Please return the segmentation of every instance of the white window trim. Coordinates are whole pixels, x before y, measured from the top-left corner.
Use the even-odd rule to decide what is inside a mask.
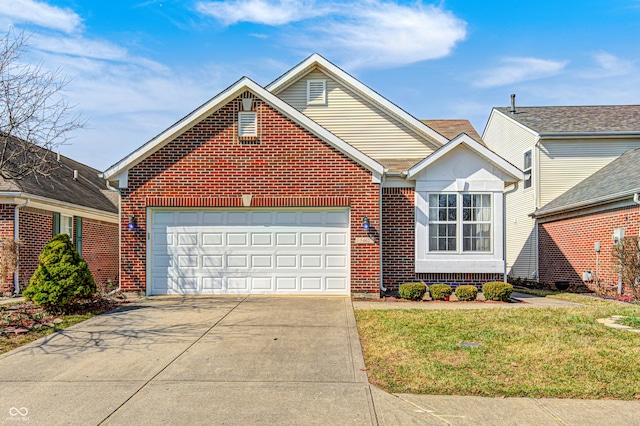
[[[523,190],[528,190],[532,188],[533,188],[533,175],[534,161],[533,152],[534,154],[533,148],[528,148],[530,149],[524,150],[522,155],[523,163],[523,173],[525,177],[523,180],[523,185],[522,183]],[[529,152],[530,152],[531,162],[531,164],[529,168],[525,168],[524,159],[525,155]],[[526,178],[527,170],[530,176],[530,184],[527,188],[526,186],[526,182],[527,180]]]
[[[61,214],[60,217],[60,234],[67,234],[72,240],[73,236],[73,216],[69,216]],[[71,225],[67,228],[66,224],[70,224]]]
[[[327,105],[327,94],[326,79],[308,79],[307,82],[307,86],[306,95],[307,105]],[[312,99],[311,94],[311,86],[318,83],[322,83],[322,95],[321,99]]]
[[[495,206],[493,192],[469,191],[455,193],[444,191],[442,192],[427,192],[427,200],[429,200],[431,195],[447,195],[456,194],[456,250],[443,251],[435,250],[430,250],[430,241],[429,226],[433,223],[445,223],[447,222],[431,221],[430,217],[426,224],[426,235],[423,237],[426,241],[426,256],[433,256],[460,255],[468,255],[472,256],[481,255],[490,255],[494,253],[494,235],[495,219],[494,210]],[[463,195],[489,195],[490,199],[490,221],[472,222],[465,222],[463,219]],[[476,223],[490,223],[490,229],[489,236],[490,240],[490,250],[486,251],[464,251],[464,237],[463,233],[465,224],[474,224]],[[431,207],[429,204],[427,211],[428,213]]]
[[[238,114],[238,137],[243,138],[257,137],[257,112],[253,111],[239,111]]]

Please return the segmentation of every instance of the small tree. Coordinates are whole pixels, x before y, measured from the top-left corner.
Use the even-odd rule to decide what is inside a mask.
[[[622,277],[622,282],[632,289],[633,294],[635,298],[640,298],[640,249],[639,244],[640,238],[637,236],[625,236],[623,239],[613,246],[612,253],[614,268]]]
[[[85,123],[78,114],[71,114],[72,107],[62,92],[67,83],[60,70],[48,71],[44,70],[41,65],[32,65],[21,62],[27,47],[27,38],[23,32],[16,33],[11,28],[4,36],[0,36],[0,176],[5,179],[15,180],[30,176],[47,176],[56,163],[52,161],[53,151],[68,139],[70,132],[83,127]]]
[[[30,284],[23,292],[24,297],[52,312],[59,312],[65,310],[78,301],[90,298],[96,293],[97,288],[87,264],[78,254],[71,242],[68,234],[59,234],[54,237],[44,248],[39,257],[40,264],[31,278]]]

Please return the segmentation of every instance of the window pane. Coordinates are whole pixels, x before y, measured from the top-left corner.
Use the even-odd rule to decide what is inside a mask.
[[[532,152],[533,151],[529,150],[524,153],[524,169],[530,169],[532,164]]]

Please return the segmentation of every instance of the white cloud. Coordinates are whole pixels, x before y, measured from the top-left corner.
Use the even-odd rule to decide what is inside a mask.
[[[20,26],[25,23],[30,23],[42,27],[50,29],[59,30],[67,33],[71,33],[79,28],[81,24],[81,18],[76,13],[69,9],[49,5],[49,4],[32,0],[4,0],[0,11],[0,15],[4,22],[10,21]]]
[[[568,63],[568,61],[549,60],[529,57],[512,57],[501,59],[501,65],[495,68],[484,71],[476,81],[474,85],[485,88],[501,86],[553,76],[561,73]]]
[[[277,26],[320,16],[327,14],[331,8],[321,6],[310,0],[279,0],[275,1],[263,0],[234,0],[230,1],[210,1],[197,3],[196,8],[200,13],[214,17],[226,25],[231,25],[240,22],[249,22],[273,26]]]
[[[233,0],[198,3],[197,10],[206,15],[213,16],[226,25],[242,22],[286,27],[282,35],[286,42],[295,47],[321,52],[341,61],[345,68],[357,68],[365,66],[398,66],[430,59],[440,58],[450,54],[455,45],[466,37],[466,23],[442,8],[417,2],[410,5],[400,5],[395,2],[376,0],[321,2],[309,0]]]
[[[466,34],[466,23],[449,12],[430,5],[424,6],[419,3],[412,6],[405,6],[376,0],[353,5],[344,10],[347,16],[343,19],[318,25],[318,30],[310,34],[303,42],[308,47],[321,47],[323,51],[329,51],[331,55],[343,59],[346,68],[357,68],[365,66],[396,66],[443,57],[449,54],[457,43],[463,40]]]
[[[616,76],[628,75],[635,72],[635,65],[633,61],[623,59],[604,51],[600,51],[593,54],[592,56],[597,66],[597,68],[589,70],[581,75],[586,78],[602,78]]]

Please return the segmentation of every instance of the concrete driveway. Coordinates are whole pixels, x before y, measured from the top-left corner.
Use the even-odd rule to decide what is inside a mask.
[[[0,421],[15,424],[16,419],[34,424],[301,424],[376,424],[375,416],[351,305],[350,298],[270,297],[204,297],[148,299],[87,321],[0,357]]]

